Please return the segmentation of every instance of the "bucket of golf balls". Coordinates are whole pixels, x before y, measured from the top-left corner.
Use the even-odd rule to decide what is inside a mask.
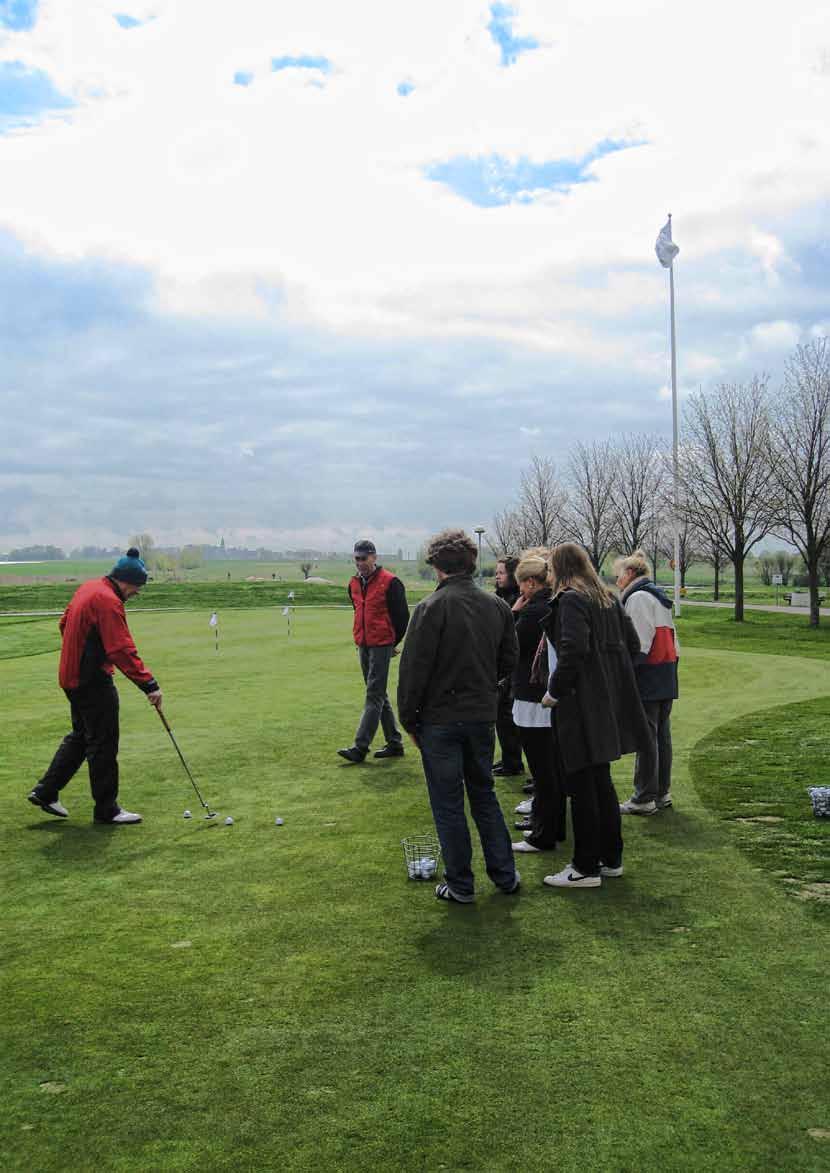
[[[811,801],[815,817],[820,818],[830,818],[830,787],[811,787],[808,791]]]
[[[440,860],[440,845],[437,838],[434,834],[422,834],[407,837],[401,840],[406,866],[408,878],[412,880],[433,880],[438,872]]]

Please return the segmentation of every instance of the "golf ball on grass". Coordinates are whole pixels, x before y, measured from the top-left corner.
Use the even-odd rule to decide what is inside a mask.
[[[183,816],[184,819],[188,819],[192,818],[192,815],[190,810],[185,810]]]
[[[233,825],[234,821],[232,817],[228,815],[224,821],[226,826],[228,826]]]
[[[280,826],[284,825],[284,819],[281,817],[276,817],[275,820],[275,825]]]

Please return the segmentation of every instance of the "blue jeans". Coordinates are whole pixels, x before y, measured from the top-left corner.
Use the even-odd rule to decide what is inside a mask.
[[[423,725],[417,733],[431,806],[445,866],[445,876],[452,895],[464,903],[474,899],[474,877],[472,869],[472,844],[464,806],[465,788],[484,854],[487,874],[496,886],[508,892],[516,885],[516,873],[510,836],[494,790],[492,767],[494,743],[494,725],[486,722],[458,722],[446,725]]]

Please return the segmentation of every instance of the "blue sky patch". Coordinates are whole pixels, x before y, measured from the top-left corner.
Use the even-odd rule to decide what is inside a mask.
[[[403,81],[397,85],[397,92],[400,96],[405,97],[412,93],[415,88],[414,84],[409,81]]]
[[[272,58],[271,65],[273,73],[292,68],[300,69],[317,70],[323,73],[329,73],[331,69],[331,62],[325,56],[313,56],[304,54],[296,56],[283,56]]]
[[[0,28],[9,28],[15,30],[27,30],[33,28],[37,19],[37,12],[39,0],[0,0]]]
[[[254,75],[252,72],[244,71],[237,71],[234,75],[233,81],[235,85],[246,87],[251,85],[254,79]]]
[[[603,140],[579,160],[563,159],[535,163],[523,155],[513,162],[497,154],[485,156],[458,156],[432,166],[426,170],[426,178],[446,184],[458,195],[479,207],[495,207],[513,203],[531,203],[540,191],[568,192],[574,185],[596,181],[587,171],[590,164],[609,154],[642,144],[612,140]]]
[[[114,18],[121,28],[126,29],[130,29],[141,26],[143,22],[125,13],[114,13]]]
[[[515,16],[515,9],[510,5],[498,2],[490,6],[491,19],[487,27],[492,39],[501,50],[501,65],[505,67],[515,64],[521,54],[539,48],[539,41],[534,37],[516,37],[513,32],[513,20]]]
[[[0,132],[12,125],[18,125],[48,111],[72,107],[75,103],[56,89],[48,75],[40,70],[27,68],[21,61],[9,62],[0,62]]]

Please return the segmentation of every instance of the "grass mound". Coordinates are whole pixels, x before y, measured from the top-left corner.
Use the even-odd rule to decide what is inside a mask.
[[[349,605],[344,588],[319,584],[275,582],[204,582],[158,583],[152,582],[128,603],[128,610],[185,609],[221,610],[284,606],[290,603],[297,605]],[[0,586],[0,611],[21,612],[44,610],[62,610],[78,588],[78,583],[53,583],[24,585]],[[289,591],[294,591],[294,600],[289,599]]]
[[[814,818],[807,787],[830,784],[830,696],[759,712],[718,727],[695,746],[690,759],[691,775],[702,801],[728,823],[739,847],[762,867],[780,879],[789,894],[808,903],[813,910],[830,919],[830,820]]]
[[[819,628],[810,628],[805,616],[766,612],[746,612],[743,623],[735,623],[730,610],[688,607],[682,610],[677,625],[681,646],[681,661],[683,648],[712,648],[768,655],[804,657],[830,659],[830,623],[825,618]]]
[[[0,660],[36,655],[60,650],[60,636],[56,620],[51,616],[49,619],[15,618],[0,618]]]

